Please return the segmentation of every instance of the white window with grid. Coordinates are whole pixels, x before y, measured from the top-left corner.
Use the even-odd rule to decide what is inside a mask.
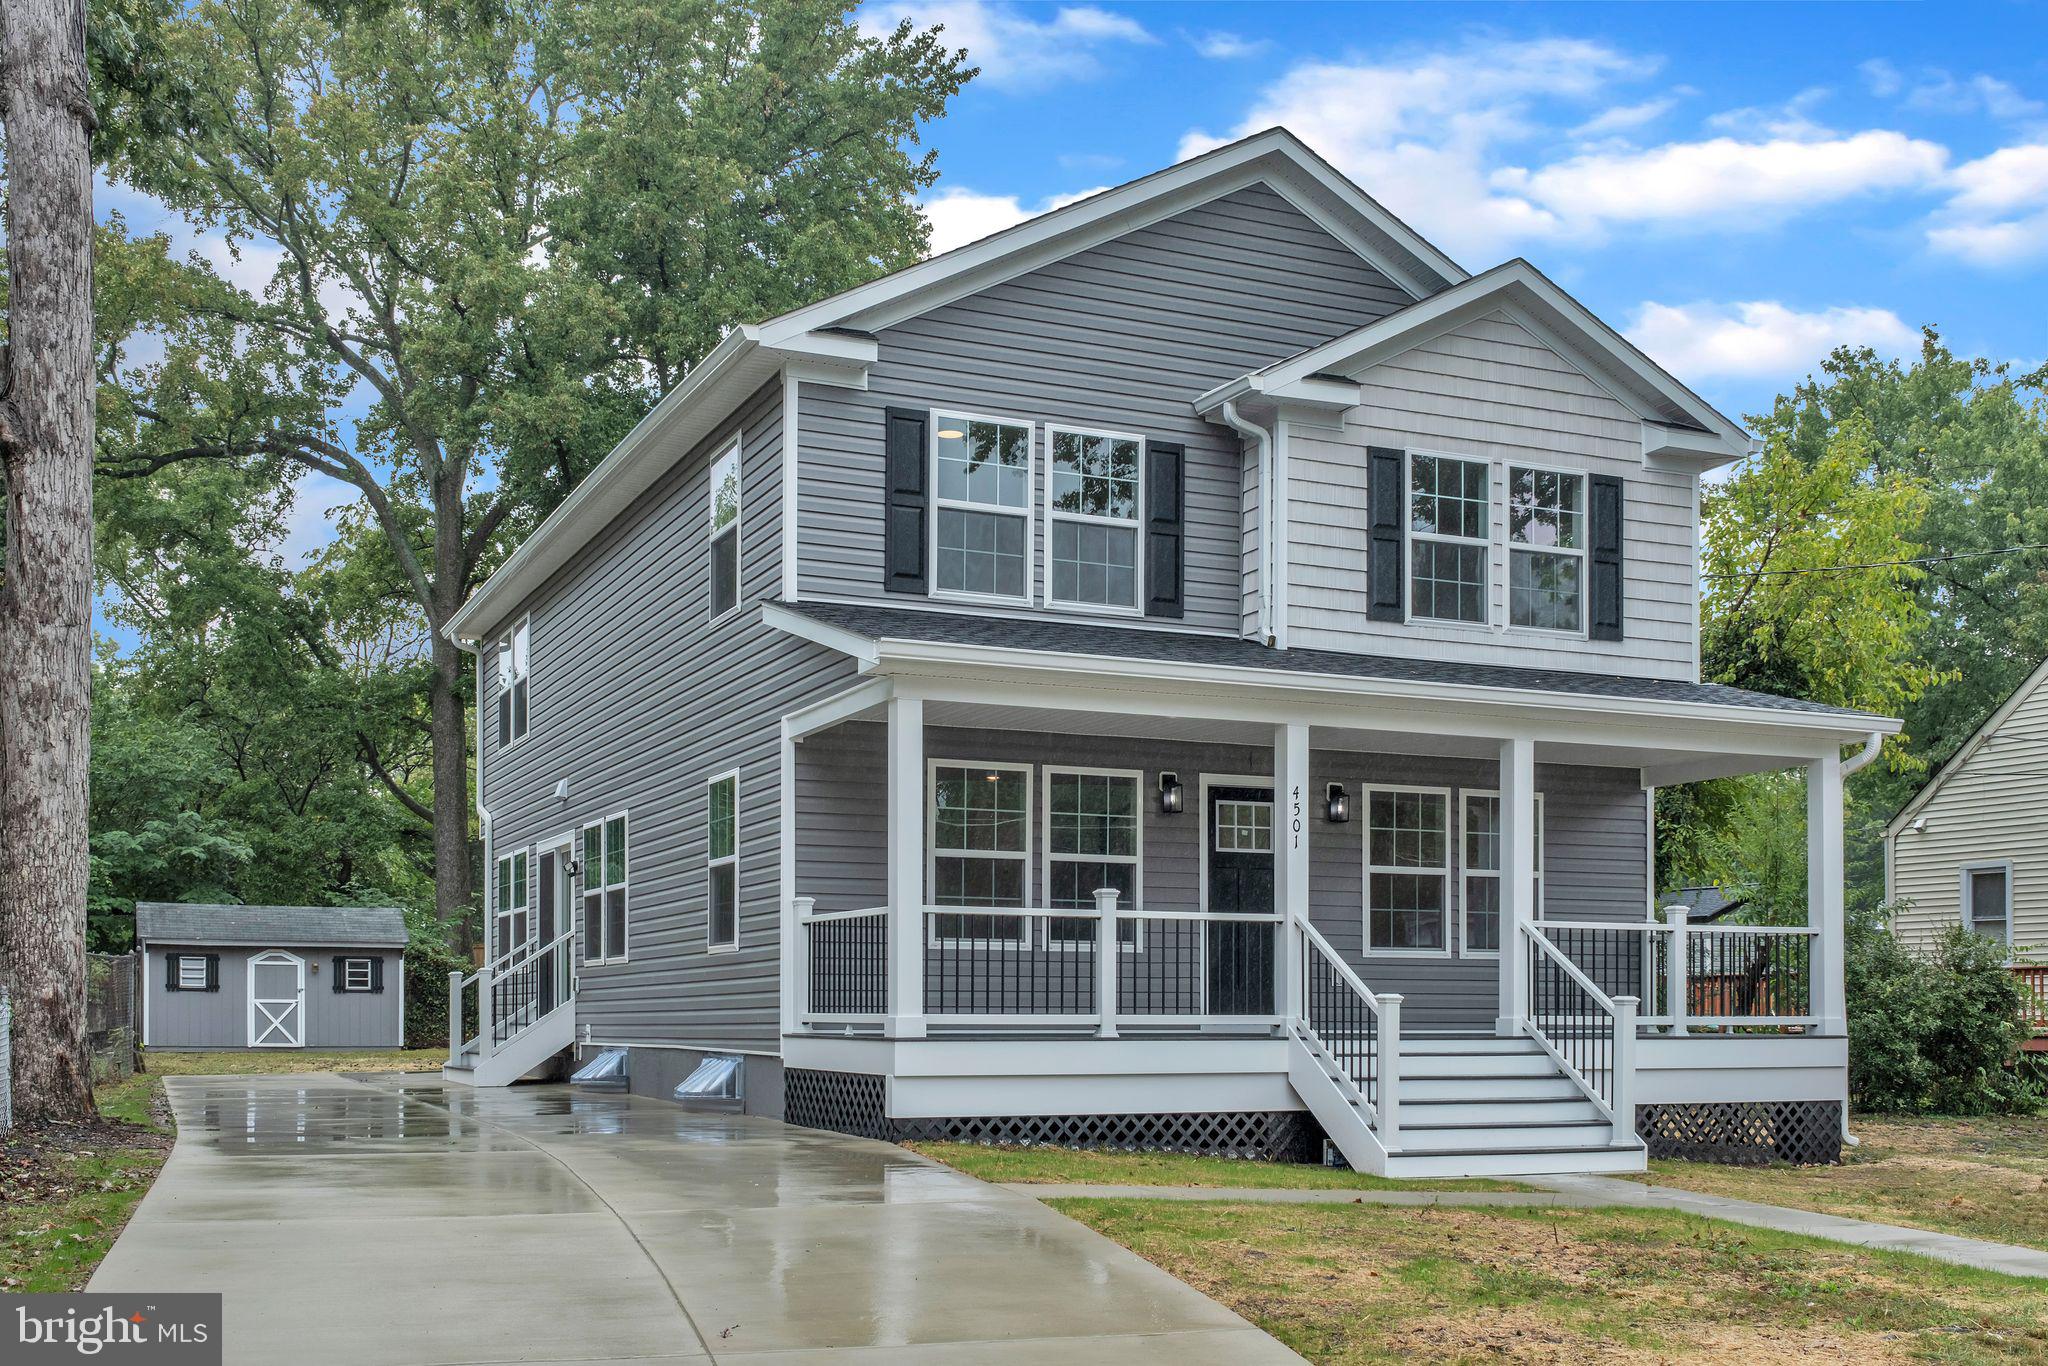
[[[518,850],[497,860],[494,901],[495,911],[495,956],[502,959],[527,946],[530,929],[529,906],[529,853],[525,850]]]
[[[497,651],[498,694],[497,701],[499,743],[501,747],[508,747],[522,740],[528,732],[530,655],[530,618],[522,618],[513,631],[500,640]]]
[[[1144,446],[1143,438],[1112,433],[1048,427],[1049,475],[1047,488],[1049,549],[1048,602],[1055,605],[1135,613],[1140,610],[1140,516]]]
[[[737,771],[713,778],[707,786],[707,950],[714,951],[738,947]]]
[[[627,814],[622,812],[584,826],[581,832],[582,925],[584,940],[584,963],[626,962],[628,954],[628,873]]]
[[[1214,830],[1214,848],[1220,852],[1270,852],[1272,848],[1272,806],[1270,802],[1220,800],[1215,803]]]
[[[709,548],[710,617],[715,620],[736,609],[739,604],[740,530],[742,463],[740,439],[736,438],[714,463],[711,470],[708,506]]]
[[[1501,902],[1500,888],[1502,848],[1500,798],[1498,792],[1467,790],[1462,795],[1462,886],[1459,907],[1459,951],[1462,957],[1493,957],[1498,955]],[[1535,795],[1535,868],[1532,891],[1532,916],[1541,919],[1543,902],[1543,799],[1541,793]]]
[[[1365,944],[1370,953],[1445,956],[1449,955],[1449,792],[1445,789],[1375,787],[1366,789],[1365,890]]]
[[[972,908],[1025,908],[1029,902],[1031,769],[1017,764],[933,761],[929,768],[928,884],[934,906]],[[933,939],[1018,944],[1026,941],[1026,922],[1023,916],[944,914],[931,917]]]
[[[1489,563],[1491,552],[1490,468],[1486,462],[1418,452],[1409,454],[1410,568],[1409,618],[1483,625],[1489,621]]]
[[[1097,889],[1116,889],[1119,911],[1141,907],[1142,816],[1140,802],[1142,774],[1136,771],[1048,768],[1045,773],[1046,906],[1051,909],[1094,910]],[[1097,932],[1093,917],[1051,917],[1046,922],[1046,940],[1052,946],[1094,942]],[[1138,921],[1121,920],[1116,928],[1119,944],[1130,948],[1138,942]]]
[[[1583,634],[1586,538],[1585,475],[1569,472],[1513,466],[1508,469],[1507,503],[1509,624],[1514,627],[1574,634]]]
[[[934,488],[933,591],[939,595],[1010,601],[1030,600],[1033,478],[1031,424],[936,411],[932,416]]]

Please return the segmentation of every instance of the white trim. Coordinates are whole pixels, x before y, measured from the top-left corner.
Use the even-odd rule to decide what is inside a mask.
[[[1501,510],[1503,554],[1503,630],[1516,635],[1565,640],[1587,640],[1589,632],[1589,598],[1590,482],[1588,472],[1554,465],[1508,459],[1501,462]],[[1513,564],[1516,553],[1571,556],[1579,562],[1577,611],[1579,626],[1574,630],[1518,625],[1513,620]],[[1516,471],[1555,475],[1576,480],[1579,488],[1578,520],[1580,545],[1574,548],[1535,545],[1513,540],[1512,507],[1513,477]]]
[[[2044,660],[2005,700],[1964,744],[1889,822],[1886,828],[1887,835],[1896,837],[1925,806],[1953,774],[1962,769],[1990,738],[2048,677],[2048,660]]]
[[[1148,451],[1147,438],[1141,434],[1046,421],[1043,427],[1046,453],[1044,483],[1046,556],[1044,568],[1042,604],[1047,608],[1093,616],[1142,617],[1145,603],[1144,517],[1145,473]],[[1128,518],[1061,512],[1054,507],[1055,439],[1059,435],[1135,442],[1137,449],[1133,487],[1132,515]],[[1053,585],[1056,560],[1053,542],[1055,524],[1060,522],[1127,530],[1132,534],[1133,564],[1133,596],[1130,604],[1098,604],[1056,598]]]
[[[706,844],[705,885],[706,932],[705,951],[708,955],[736,952],[740,946],[742,903],[740,869],[741,836],[740,769],[735,767],[713,775],[705,781],[705,822]],[[712,788],[729,779],[733,788],[733,845],[731,854],[717,858],[711,857],[709,844],[711,825],[710,801]],[[712,874],[716,868],[730,865],[733,870],[733,932],[730,941],[714,942],[711,938]]]
[[[341,955],[342,973],[341,994],[368,994],[373,991],[374,971],[372,956]],[[353,971],[358,964],[362,966],[362,982],[360,986],[355,985]]]
[[[894,595],[899,599],[880,604],[893,611],[963,615],[1013,621],[1018,620],[1013,606],[999,607],[950,598],[937,602],[908,595]],[[1177,620],[1116,616],[1121,629],[1229,639],[1245,638],[1240,630],[1193,625]],[[876,597],[811,592],[804,595],[804,602],[872,608],[879,606]],[[1075,609],[1040,607],[1037,612],[1059,618],[1070,618],[1099,625],[1101,614],[1088,614]],[[838,631],[839,636],[867,645],[869,639],[850,632]],[[829,631],[837,629],[811,623],[820,631]]]
[[[1078,948],[1080,940],[1055,941],[1050,934],[1051,918],[1068,918],[1052,906],[1051,887],[1054,862],[1114,863],[1132,866],[1132,900],[1118,903],[1119,912],[1144,910],[1144,834],[1147,790],[1144,770],[1105,768],[1047,763],[1042,768],[1041,818],[1044,835],[1041,872],[1042,901],[1049,913],[1041,931],[1045,949],[1063,951]],[[1133,784],[1134,850],[1131,856],[1111,855],[1057,854],[1053,847],[1052,796],[1055,775],[1128,779]],[[1140,951],[1143,941],[1142,922],[1134,922],[1133,942],[1118,945],[1125,952]],[[1092,901],[1088,907],[1076,908],[1072,915],[1085,917],[1093,913]]]
[[[931,525],[927,538],[927,597],[940,601],[1031,607],[1036,566],[1035,560],[1037,464],[1036,460],[1037,424],[1027,419],[934,406],[927,410],[927,454],[926,475],[930,492]],[[942,417],[960,420],[964,429],[976,423],[1022,429],[1026,434],[1025,501],[1019,508],[942,497],[939,492],[939,428]],[[939,514],[943,510],[1022,518],[1025,527],[1024,542],[1023,589],[1018,596],[941,588],[937,570],[939,554]]]
[[[1419,448],[1403,451],[1404,503],[1411,511],[1403,540],[1404,566],[1404,624],[1487,630],[1494,628],[1494,609],[1495,503],[1492,487],[1498,480],[1494,462],[1485,457]],[[1478,538],[1419,531],[1413,527],[1412,507],[1417,491],[1414,482],[1414,459],[1418,456],[1480,467],[1485,473],[1488,486],[1483,506],[1487,534]],[[1482,617],[1477,620],[1416,615],[1415,604],[1414,546],[1419,541],[1483,548]]]
[[[801,575],[800,514],[801,498],[800,469],[801,463],[800,376],[791,365],[783,367],[780,424],[781,469],[781,599],[787,603],[799,600]]]
[[[707,576],[707,624],[715,625],[737,615],[745,604],[743,527],[745,504],[744,432],[735,426],[730,439],[713,454],[707,466],[707,540],[705,544]],[[722,612],[715,609],[715,574],[712,559],[716,544],[725,533],[716,526],[718,467],[729,457],[733,459],[737,478],[738,496],[730,530],[734,543],[733,604]]]
[[[599,941],[607,952],[604,956],[586,956],[580,960],[582,966],[610,966],[630,961],[630,933],[632,904],[630,859],[633,840],[630,831],[629,808],[622,808],[580,823],[577,828],[577,858],[583,863],[582,836],[595,826],[599,831],[600,862],[608,851],[609,837],[606,827],[614,818],[625,823],[625,865],[622,870],[622,880],[615,884],[605,880],[603,867],[598,868],[599,880],[598,889]],[[620,952],[613,955],[606,925],[606,905],[609,893],[615,886],[625,893],[622,926],[623,945]],[[581,926],[584,945],[589,944],[590,930],[588,919],[589,869],[586,862],[577,892],[576,912]]]
[[[927,757],[924,771],[925,789],[923,801],[925,825],[925,905],[936,911],[970,916],[978,914],[1010,915],[1031,909],[1033,860],[1033,767],[1032,763]],[[946,850],[951,855],[1020,861],[1023,871],[1022,901],[1015,907],[940,907],[937,901],[935,868],[936,862],[937,770],[942,767],[1017,772],[1024,774],[1024,848],[1020,851],[988,850]],[[967,937],[943,942],[978,943],[1001,949],[1029,949],[1031,945],[1030,919],[1019,917],[1020,937],[1016,940]],[[942,943],[936,929],[936,917],[927,917],[922,936],[928,948]]]
[[[1242,787],[1266,790],[1270,795],[1275,792],[1275,779],[1269,775],[1217,774],[1203,772],[1198,775],[1198,803],[1196,813],[1198,824],[1198,900],[1194,915],[1206,917],[1209,913],[1209,862],[1211,839],[1209,820],[1209,793],[1212,788]],[[1275,914],[1284,918],[1284,908],[1279,907],[1276,900]],[[1276,887],[1278,852],[1276,848]],[[1276,810],[1275,827],[1277,832],[1278,822]]]
[[[247,980],[248,1048],[304,1048],[306,1032],[306,963],[304,959],[286,950],[272,948],[248,955],[246,962]],[[256,989],[256,970],[258,966],[282,966],[288,964],[296,968],[296,1001],[282,1017],[266,1008],[261,1011],[265,1018],[263,1028],[259,1031],[257,1021],[259,1005]],[[281,1031],[285,1019],[292,1019],[297,1025],[296,1036],[283,1043],[259,1042]],[[264,1006],[280,1004],[277,998],[265,998]]]
[[[533,702],[531,680],[532,616],[529,612],[520,616],[511,628],[499,637],[494,651],[498,686],[494,701],[509,708],[507,740],[499,746],[501,753],[508,753],[523,743],[530,734]],[[526,681],[526,721],[518,725],[517,684]]]
[[[207,956],[203,954],[174,954],[170,956],[175,959],[179,992],[204,991],[207,985]],[[198,980],[196,985],[189,984],[186,975],[187,965],[196,963],[198,968]]]
[[[1406,784],[1373,784],[1361,786],[1362,954],[1380,958],[1447,959],[1451,957],[1452,908],[1450,903],[1452,870],[1455,865],[1450,846],[1456,824],[1452,818],[1454,788]],[[1443,893],[1443,947],[1439,949],[1389,948],[1374,946],[1371,933],[1372,911],[1371,883],[1374,873],[1422,877],[1435,873],[1440,877]],[[1371,808],[1373,795],[1380,794],[1438,796],[1444,801],[1444,862],[1438,868],[1373,864],[1372,859],[1372,825]]]
[[[141,1021],[140,1029],[141,1045],[145,1049],[151,1045],[150,1029],[151,1023],[149,1005],[150,996],[155,988],[150,950],[145,943],[142,947],[142,984],[139,992]]]
[[[778,822],[777,859],[778,907],[778,976],[781,1031],[786,1033],[801,1028],[801,1005],[805,1002],[797,993],[809,987],[798,976],[799,957],[798,936],[803,932],[796,919],[796,868],[797,808],[795,788],[796,749],[797,741],[791,716],[785,715],[779,722],[777,758],[777,800]]]
[[[1958,923],[1972,933],[1995,938],[1977,929],[1970,895],[1972,874],[1995,871],[2003,874],[2004,888],[2004,935],[1998,940],[2010,948],[2013,943],[2013,919],[2015,899],[2014,868],[2012,859],[1974,860],[1959,866],[1958,875],[1959,900],[1958,909]]]
[[[1457,792],[1458,828],[1454,865],[1456,871],[1454,888],[1458,896],[1456,957],[1490,961],[1500,958],[1500,950],[1475,950],[1470,948],[1467,927],[1469,900],[1466,883],[1472,877],[1491,877],[1498,885],[1502,876],[1500,868],[1479,869],[1467,864],[1469,803],[1472,798],[1501,799],[1499,789],[1459,788]],[[1543,919],[1547,893],[1544,871],[1549,845],[1545,833],[1544,796],[1538,792],[1533,794],[1536,819],[1535,899],[1532,918],[1540,923]]]
[[[534,946],[533,900],[531,883],[534,861],[532,844],[501,852],[493,865],[489,893],[492,913],[487,936],[487,963],[504,962],[513,952]],[[523,933],[517,942],[507,942],[502,927],[506,917],[517,914],[523,918]],[[510,908],[502,904],[499,893],[501,880],[516,885],[516,899]],[[500,866],[510,864],[518,876],[499,878]]]

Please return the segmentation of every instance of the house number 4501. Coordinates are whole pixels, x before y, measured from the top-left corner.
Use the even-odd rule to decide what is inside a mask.
[[[1292,811],[1290,827],[1291,848],[1300,849],[1303,826],[1301,789],[1298,783],[1291,788],[1291,805]]]

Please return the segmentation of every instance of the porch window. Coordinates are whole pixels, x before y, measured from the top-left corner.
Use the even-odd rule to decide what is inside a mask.
[[[1372,788],[1367,790],[1368,825],[1366,843],[1366,948],[1370,952],[1448,955],[1449,888],[1448,792],[1442,789]]]
[[[1027,766],[1010,764],[934,763],[930,770],[932,800],[929,875],[933,904],[942,907],[1021,908],[1027,906],[1028,890],[1031,771]],[[1020,944],[1025,940],[1024,917],[948,914],[932,916],[934,938]]]
[[[522,618],[513,631],[499,641],[497,663],[499,689],[497,702],[499,745],[505,748],[523,739],[528,730],[528,695],[530,640],[530,618]]]
[[[1103,433],[1048,428],[1050,471],[1048,490],[1051,575],[1050,599],[1054,604],[1139,610],[1138,511],[1141,502],[1142,438]]]
[[[715,950],[736,947],[738,937],[737,914],[737,775],[735,771],[710,780],[707,792],[707,948]]]
[[[495,900],[496,956],[501,958],[527,944],[529,927],[528,851],[520,850],[497,859],[496,869]]]
[[[2003,943],[2010,944],[2010,870],[2008,865],[2002,863],[1965,868],[1963,876],[1965,923],[1972,932]]]
[[[733,443],[712,465],[709,498],[709,549],[710,617],[715,620],[738,607],[738,595],[741,488],[741,446],[736,437]]]
[[[1488,561],[1491,547],[1489,469],[1485,462],[1414,453],[1410,456],[1411,576],[1410,611],[1411,618],[1482,624],[1488,620]]]
[[[1460,906],[1460,946],[1464,956],[1493,956],[1499,952],[1501,837],[1501,812],[1498,792],[1466,791],[1463,800],[1463,882]],[[1535,865],[1532,912],[1540,920],[1543,906],[1543,797],[1535,794]]]
[[[1581,632],[1585,550],[1584,475],[1511,466],[1508,474],[1509,616],[1511,626],[1574,633]]]
[[[1096,889],[1116,889],[1120,911],[1140,906],[1141,823],[1139,801],[1143,775],[1133,771],[1048,769],[1046,773],[1047,907],[1093,911]],[[1094,918],[1052,916],[1045,922],[1048,945],[1094,943],[1097,932]],[[1120,919],[1116,928],[1119,945],[1136,947],[1138,922]]]
[[[1032,470],[1030,425],[936,413],[933,417],[935,464],[935,543],[934,588],[939,593],[1028,601]]]
[[[586,963],[619,962],[627,958],[628,910],[627,814],[622,813],[585,826],[581,832],[582,856],[584,959]]]

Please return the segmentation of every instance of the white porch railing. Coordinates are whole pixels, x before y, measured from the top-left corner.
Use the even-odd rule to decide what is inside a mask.
[[[1820,930],[1805,926],[1691,925],[1685,907],[1670,907],[1663,921],[1623,922],[1547,920],[1536,922],[1559,952],[1610,998],[1632,994],[1642,1003],[1639,1026],[1681,1035],[1694,1028],[1795,1033],[1815,1028],[1820,1022],[1813,1005]]]
[[[1526,953],[1528,1013],[1519,1023],[1616,1128],[1617,1136],[1634,1132],[1633,1084],[1638,1000],[1632,996],[1609,997],[1549,939],[1544,925],[1526,922],[1521,927]]]
[[[466,1053],[482,1060],[494,1056],[500,1048],[539,1019],[573,1000],[575,991],[574,960],[575,933],[572,928],[545,945],[488,964],[471,974],[449,973],[449,1065],[461,1066]],[[469,991],[476,990],[478,1033],[474,1038],[463,1038]]]
[[[1292,927],[1299,943],[1302,970],[1300,1035],[1303,1041],[1335,1070],[1337,1082],[1390,1153],[1399,1149],[1399,1085],[1402,994],[1375,994],[1344,962],[1341,956],[1313,926],[1297,920]]]

